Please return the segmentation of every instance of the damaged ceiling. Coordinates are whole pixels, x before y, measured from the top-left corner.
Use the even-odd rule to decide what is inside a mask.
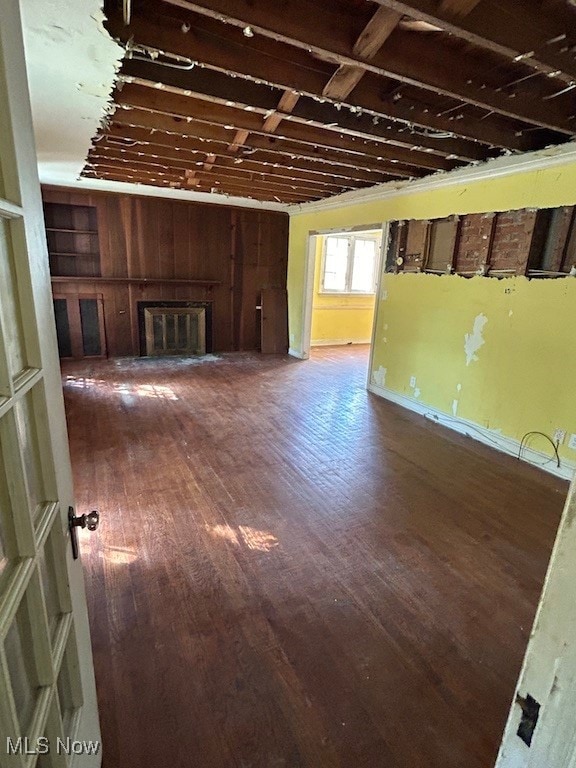
[[[507,154],[533,150],[568,141],[576,135],[576,8],[567,1],[519,0],[295,0],[105,0],[105,30],[125,47],[125,55],[112,97],[115,106],[93,142],[82,176],[176,189],[218,193],[284,203],[312,201],[390,181],[415,179]]]

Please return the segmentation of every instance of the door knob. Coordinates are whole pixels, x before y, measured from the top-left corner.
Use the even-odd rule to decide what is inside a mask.
[[[73,559],[77,559],[79,555],[79,549],[77,533],[77,527],[89,529],[87,530],[92,531],[97,529],[99,525],[99,513],[95,510],[80,516],[75,516],[73,507],[69,507],[68,514],[68,525],[71,537],[71,542],[73,555]]]

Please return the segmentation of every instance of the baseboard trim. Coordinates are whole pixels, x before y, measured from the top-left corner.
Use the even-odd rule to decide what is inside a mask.
[[[520,450],[520,441],[504,436],[498,432],[487,429],[467,420],[452,416],[411,398],[370,382],[368,389],[372,393],[419,414],[450,429],[479,441],[502,452],[517,458]],[[531,465],[536,466],[560,478],[571,481],[576,470],[576,463],[561,457],[561,466],[557,467],[548,454],[529,448],[524,448],[521,460]]]
[[[306,360],[310,357],[309,356],[301,351],[290,347],[288,351],[289,355],[299,359]]]
[[[311,340],[311,347],[326,346],[344,346],[355,345],[359,344],[366,345],[371,343],[371,339],[369,338],[364,340],[356,340],[352,341],[348,339],[329,339]]]

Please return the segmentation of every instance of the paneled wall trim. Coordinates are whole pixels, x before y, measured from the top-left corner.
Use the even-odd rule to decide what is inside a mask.
[[[111,357],[139,355],[138,301],[212,302],[212,347],[214,351],[251,350],[260,347],[260,320],[258,308],[262,289],[286,287],[288,236],[288,215],[282,212],[247,209],[112,193],[86,192],[56,187],[44,187],[43,195],[54,292],[60,295],[98,294],[102,296],[107,350]]]

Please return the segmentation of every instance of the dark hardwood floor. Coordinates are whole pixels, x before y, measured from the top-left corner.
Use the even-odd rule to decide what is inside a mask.
[[[103,518],[98,534],[81,534],[107,768],[298,768],[490,768],[493,764],[529,633],[567,488],[565,483],[365,392],[367,347],[318,349],[310,361],[234,353],[204,362],[130,359],[64,364],[63,371],[79,512],[98,507]]]

